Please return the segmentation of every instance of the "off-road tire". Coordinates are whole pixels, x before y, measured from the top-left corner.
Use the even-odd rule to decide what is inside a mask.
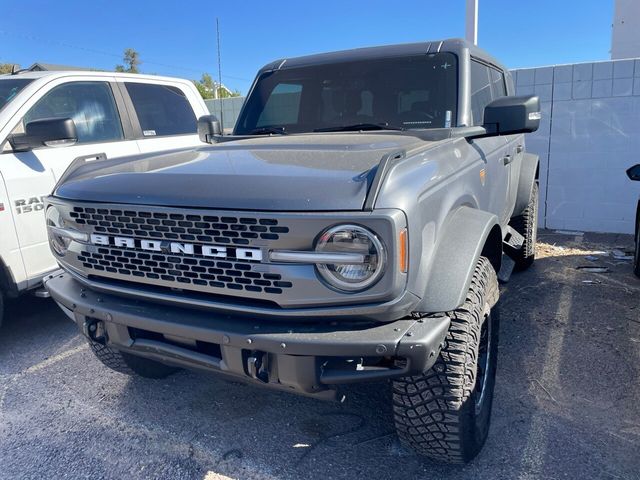
[[[0,288],[0,329],[2,326],[3,319],[4,313],[4,296],[2,291]]]
[[[395,424],[400,440],[418,453],[437,461],[449,463],[467,463],[479,453],[487,437],[490,419],[496,368],[499,320],[497,301],[499,293],[496,273],[487,258],[481,257],[476,266],[470,288],[462,306],[448,314],[451,319],[451,324],[445,339],[445,345],[432,369],[421,375],[406,377],[393,381],[393,400]],[[488,334],[488,359],[485,365],[484,397],[480,395],[476,382],[484,378],[478,368],[481,333]],[[475,402],[482,398],[477,408]]]
[[[634,261],[633,265],[634,269],[634,274],[638,277],[640,277],[640,219],[639,223],[636,227],[635,245],[634,256]]]
[[[509,225],[524,237],[524,243],[521,249],[513,252],[510,256],[514,260],[515,264],[514,270],[519,271],[525,270],[533,264],[535,259],[535,250],[537,238],[538,217],[539,195],[539,188],[537,180],[533,187],[528,205],[522,214],[512,218]]]
[[[145,378],[156,379],[166,378],[180,369],[168,366],[152,360],[128,354],[104,345],[100,343],[89,340],[90,347],[94,354],[104,365],[117,372],[128,375],[133,376],[137,375]]]

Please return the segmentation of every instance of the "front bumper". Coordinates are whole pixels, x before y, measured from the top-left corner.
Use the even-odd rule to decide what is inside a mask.
[[[285,321],[272,322],[213,313],[208,311],[157,304],[93,291],[85,287],[67,273],[46,280],[45,286],[57,303],[79,326],[88,337],[117,349],[172,365],[220,372],[270,387],[325,398],[335,398],[338,385],[385,378],[400,377],[427,371],[436,360],[450,323],[446,316],[399,320],[387,323]],[[95,331],[105,332],[95,338]]]

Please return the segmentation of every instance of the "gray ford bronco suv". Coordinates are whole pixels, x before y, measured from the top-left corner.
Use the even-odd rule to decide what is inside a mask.
[[[78,324],[100,362],[119,372],[160,379],[182,367],[218,372],[263,386],[325,399],[341,398],[341,385],[390,379],[395,422],[400,439],[420,453],[444,462],[468,462],[479,452],[488,434],[498,351],[498,278],[503,262],[522,270],[533,263],[536,232],[538,157],[524,152],[524,133],[537,130],[541,113],[537,97],[515,97],[511,74],[491,56],[460,39],[361,49],[279,60],[261,68],[245,102],[232,135],[223,136],[214,116],[199,119],[200,137],[211,145],[120,159],[76,160],[46,200],[46,218],[52,250],[65,272],[47,280],[46,287],[59,306]]]

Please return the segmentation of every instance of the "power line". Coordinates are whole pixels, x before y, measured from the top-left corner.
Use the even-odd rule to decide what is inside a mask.
[[[86,52],[122,59],[122,54],[117,54],[96,49],[75,45],[51,39],[45,39],[29,34],[18,33],[0,30],[0,34],[9,36],[13,36],[36,42],[51,44],[55,44],[62,47],[85,51]],[[181,66],[172,65],[154,61],[144,60],[144,63],[150,65],[161,66],[167,68],[198,73],[204,73],[200,70]],[[224,78],[248,82],[252,81],[245,78],[228,75],[225,75]]]

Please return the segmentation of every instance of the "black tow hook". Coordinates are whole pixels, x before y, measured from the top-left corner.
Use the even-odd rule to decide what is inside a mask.
[[[250,355],[248,356],[246,364],[247,370],[248,375],[253,378],[264,383],[268,383],[269,380],[268,375],[266,368],[266,361],[264,361],[266,354],[263,352],[256,351],[252,351]]]
[[[83,334],[92,341],[103,345],[107,345],[107,336],[105,326],[103,321],[97,319],[89,318],[83,323]]]

